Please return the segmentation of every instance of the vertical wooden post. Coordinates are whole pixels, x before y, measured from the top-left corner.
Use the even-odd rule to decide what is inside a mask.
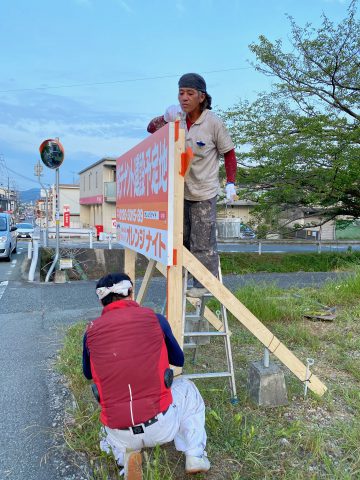
[[[183,249],[183,215],[184,193],[184,178],[181,174],[181,159],[185,144],[185,131],[180,129],[175,125],[176,138],[174,160],[174,210],[173,251],[174,265],[167,267],[167,317],[172,329],[174,335],[181,347],[183,346],[182,328],[183,318],[183,287],[182,283]]]
[[[135,251],[127,248],[125,248],[124,253],[124,273],[125,273],[130,277],[134,284],[135,284],[135,271],[136,255],[137,255]]]

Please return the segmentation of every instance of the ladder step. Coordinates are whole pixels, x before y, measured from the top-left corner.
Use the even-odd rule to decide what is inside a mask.
[[[206,293],[198,297],[190,297],[186,295],[187,298],[192,298],[193,300],[193,298],[198,300],[205,299],[209,299],[214,297],[215,296],[211,293],[209,292],[207,293]]]
[[[188,314],[185,316],[185,320],[189,320],[196,321],[204,320],[204,317],[196,314]]]
[[[228,334],[229,333],[221,332],[206,331],[204,332],[186,332],[184,333],[184,337],[198,337],[205,336],[203,337],[212,336],[227,336]]]
[[[186,374],[181,375],[185,378],[191,379],[200,378],[208,378],[227,377],[231,377],[231,373],[229,372],[214,372],[212,373],[206,373]]]
[[[190,343],[184,343],[183,345],[183,349],[187,349],[196,348],[198,345],[197,344],[193,342],[188,342]]]

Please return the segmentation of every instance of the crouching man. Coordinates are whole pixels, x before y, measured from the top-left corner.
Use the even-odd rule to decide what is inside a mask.
[[[169,324],[165,317],[148,308],[142,307],[133,300],[133,283],[125,273],[108,274],[99,280],[96,287],[96,293],[104,308],[100,317],[88,324],[83,341],[83,371],[86,378],[94,380],[94,385],[101,407],[100,420],[104,426],[104,437],[100,443],[101,450],[112,452],[119,466],[123,468],[127,480],[142,480],[141,453],[142,447],[152,447],[174,440],[176,449],[186,455],[185,471],[190,474],[209,471],[210,465],[206,455],[205,408],[203,400],[195,385],[188,380],[181,378],[172,381],[172,371],[168,364],[181,367],[184,363],[184,355],[172,332]]]

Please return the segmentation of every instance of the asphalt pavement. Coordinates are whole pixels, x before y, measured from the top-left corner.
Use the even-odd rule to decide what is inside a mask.
[[[68,397],[67,390],[55,374],[53,364],[67,326],[82,320],[87,321],[98,316],[101,310],[95,294],[95,281],[83,281],[61,284],[29,283],[13,273],[6,282],[0,285],[0,367],[2,374],[2,382],[0,394],[0,407],[2,414],[2,420],[0,426],[0,479],[23,480],[48,480],[52,479],[77,480],[88,478],[74,463],[70,454],[67,465],[58,448],[54,448],[54,440],[61,432],[61,423],[57,422],[59,411],[64,408],[63,400]],[[302,272],[294,274],[257,274],[224,276],[224,283],[232,292],[244,284],[270,282],[282,288],[294,286],[319,285],[326,281],[338,279],[340,274],[328,273],[308,273]],[[166,292],[165,279],[156,276],[152,281],[144,303],[159,311],[163,308]],[[24,253],[18,256],[18,263],[26,257]]]

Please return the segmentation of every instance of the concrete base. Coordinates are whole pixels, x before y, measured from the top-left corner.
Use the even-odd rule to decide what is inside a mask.
[[[251,399],[259,406],[274,407],[288,404],[287,393],[284,375],[281,369],[271,361],[269,367],[265,368],[262,361],[251,362],[249,371],[248,384],[248,389]]]
[[[63,270],[56,270],[55,273],[54,279],[54,283],[65,283],[66,281],[66,272]]]

